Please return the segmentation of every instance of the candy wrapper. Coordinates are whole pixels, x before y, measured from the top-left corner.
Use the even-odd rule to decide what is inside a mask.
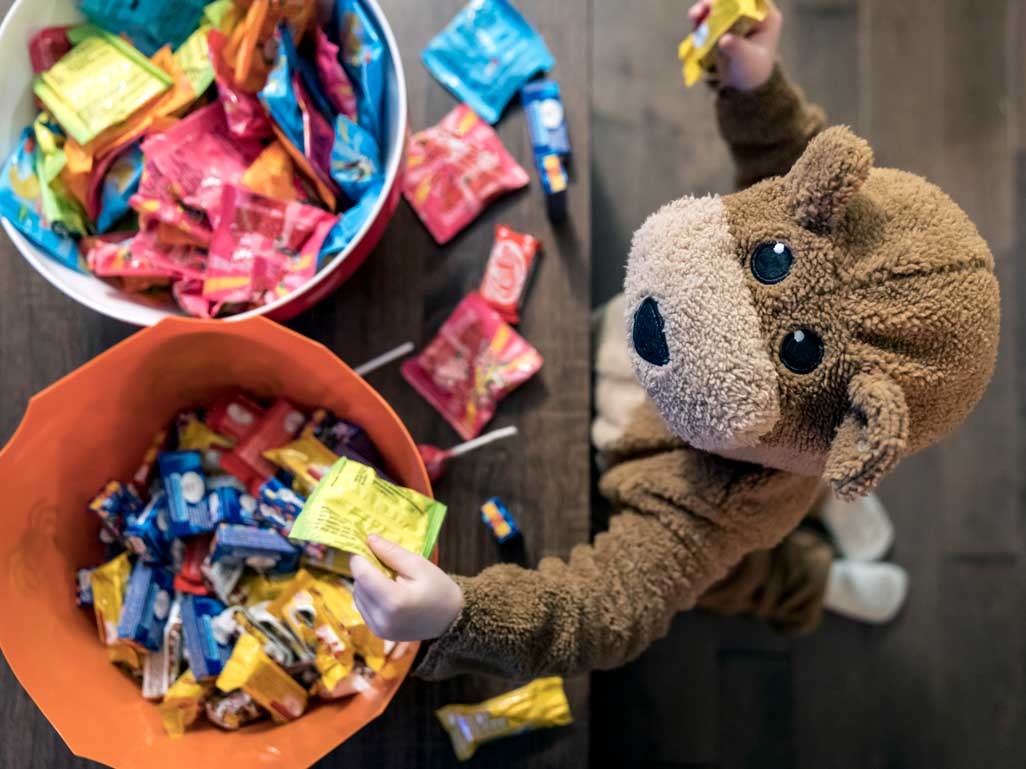
[[[131,210],[130,199],[138,191],[142,175],[144,162],[142,148],[137,144],[133,144],[122,152],[110,155],[110,161],[105,173],[97,176],[103,181],[90,190],[89,215],[96,220],[96,232],[107,233]]]
[[[226,694],[218,694],[211,697],[205,704],[205,712],[208,720],[215,725],[227,731],[235,731],[247,724],[259,720],[264,716],[263,712],[250,695],[243,691],[237,690]]]
[[[175,739],[183,737],[185,732],[196,720],[202,711],[204,701],[212,685],[198,683],[191,669],[178,678],[165,695],[159,709],[165,730],[169,736]]]
[[[482,520],[489,528],[498,543],[503,544],[520,535],[520,531],[508,509],[498,497],[494,497],[481,506],[481,514]]]
[[[496,123],[510,100],[528,80],[538,73],[552,68],[555,62],[541,37],[507,0],[472,0],[439,35],[432,40],[422,54],[423,63],[441,83],[490,123]]]
[[[129,643],[140,650],[159,651],[163,642],[165,625],[169,615],[172,601],[174,575],[165,569],[151,566],[139,561],[134,568],[128,583],[118,630],[118,638]]]
[[[260,511],[266,523],[269,519],[267,508],[272,509],[278,514],[272,524],[283,535],[287,536],[295,519],[301,512],[307,501],[274,476],[262,484],[259,490]]]
[[[279,142],[275,140],[267,146],[246,172],[242,180],[242,186],[260,195],[288,202],[306,199],[306,194],[301,183],[296,176],[294,164],[290,155]]]
[[[491,201],[503,193],[522,188],[530,182],[528,175],[506,150],[495,131],[467,105],[459,105],[436,126],[422,131],[411,138],[408,151],[407,170],[404,182],[404,195],[439,244],[445,244],[477,217]]]
[[[42,29],[31,38],[29,44],[29,51],[30,59],[34,73],[38,75],[50,69],[71,50],[72,44],[68,34],[70,27],[66,26],[56,26]]]
[[[225,36],[217,30],[211,30],[208,34],[209,54],[213,65],[218,92],[224,111],[229,132],[234,136],[244,139],[259,139],[271,137],[273,133],[271,121],[257,95],[245,91],[236,86],[233,75],[224,59],[224,51],[227,41]]]
[[[211,516],[225,523],[247,526],[257,526],[256,512],[257,508],[257,502],[253,497],[230,486],[222,486],[211,491],[207,501],[211,511]]]
[[[335,136],[331,158],[331,174],[346,195],[353,201],[361,201],[368,192],[380,189],[382,182],[380,154],[377,142],[370,133],[343,115],[336,117]]]
[[[197,97],[203,95],[215,80],[215,74],[208,37],[211,26],[203,25],[195,30],[189,37],[174,53],[174,59]]]
[[[230,524],[222,524],[218,527],[213,543],[210,556],[211,563],[243,563],[248,567],[258,571],[274,571],[280,573],[294,571],[299,559],[299,551],[277,531]]]
[[[184,647],[184,653],[193,674],[200,681],[218,676],[222,670],[231,653],[229,639],[215,629],[213,620],[226,609],[217,599],[190,595],[184,595],[181,600]]]
[[[233,393],[219,399],[207,410],[206,421],[210,428],[232,440],[237,441],[241,440],[250,434],[258,425],[265,415],[265,410],[259,405],[242,393]]]
[[[89,504],[89,509],[98,516],[104,528],[120,540],[124,535],[128,518],[139,513],[143,508],[143,503],[134,490],[113,479],[105,487]]]
[[[118,642],[118,629],[124,598],[132,568],[127,554],[123,553],[107,563],[93,570],[90,576],[90,582],[93,599],[93,606],[100,638],[102,643],[107,646],[112,646]]]
[[[193,412],[187,412],[180,415],[177,422],[178,449],[182,451],[200,451],[203,470],[208,473],[216,473],[220,471],[220,460],[224,453],[235,446],[236,441],[231,438],[219,434],[214,431]]]
[[[307,692],[289,676],[287,672],[265,654],[259,641],[251,635],[243,633],[237,642],[230,658],[217,680],[217,686],[221,691],[228,692],[240,689],[271,714],[272,719],[280,724],[298,718],[306,710]]]
[[[686,85],[690,87],[699,81],[705,73],[713,71],[715,67],[716,55],[715,48],[721,37],[728,32],[733,31],[742,35],[765,18],[768,10],[766,0],[716,0],[711,6],[709,13],[699,26],[679,45],[678,56],[683,65],[683,74]]]
[[[43,213],[42,188],[35,171],[36,140],[31,126],[24,131],[17,148],[7,161],[0,173],[0,214],[4,217],[29,240],[60,264],[77,271],[84,272],[85,267],[76,243],[72,238],[51,229]]]
[[[357,204],[339,217],[335,225],[326,238],[320,253],[319,263],[321,267],[333,257],[345,250],[356,237],[370,218],[379,202],[381,186],[370,187]]]
[[[163,452],[158,459],[160,470],[168,500],[171,533],[176,537],[188,537],[214,530],[218,522],[211,514],[207,504],[205,478],[202,467],[202,457],[198,451]]]
[[[538,729],[570,725],[573,720],[561,677],[539,678],[523,687],[475,705],[450,705],[436,711],[436,716],[449,735],[457,758],[462,761],[468,760],[481,744],[496,739]]]
[[[202,19],[204,8],[210,0],[176,0],[172,3],[161,0],[80,0],[79,5],[83,13],[96,24],[114,33],[127,35],[145,54],[150,55],[166,44],[176,47],[184,43]]]
[[[417,391],[436,408],[466,441],[476,437],[493,416],[500,401],[539,370],[543,363],[541,355],[521,337],[478,294],[472,293],[463,300],[420,356],[403,364],[401,373]]]
[[[60,123],[68,134],[81,144],[86,144],[109,128],[123,121],[172,86],[173,78],[149,60],[127,42],[102,30],[86,37],[55,65],[36,79],[33,91]]]
[[[182,663],[182,629],[180,600],[176,598],[172,601],[165,625],[162,642],[158,650],[147,655],[143,663],[143,674],[142,693],[144,698],[150,700],[163,699],[180,674]]]
[[[495,241],[486,268],[480,291],[482,298],[489,304],[510,324],[520,323],[519,313],[540,245],[535,237],[518,233],[500,224],[496,229]]]
[[[154,477],[158,454],[163,450],[167,443],[169,432],[166,428],[156,433],[144,456],[142,461],[132,478],[131,484],[134,490],[144,499],[148,498],[151,481]]]
[[[571,150],[565,112],[558,83],[550,80],[531,82],[522,89],[521,96],[534,152],[537,157],[553,154],[559,155],[564,161],[569,162],[571,155]]]
[[[293,487],[296,492],[305,496],[309,495],[339,457],[311,435],[304,435],[288,445],[264,452],[263,456],[294,477]]]
[[[330,39],[323,29],[318,27],[315,32],[315,63],[317,76],[327,99],[336,115],[340,114],[354,121],[358,120],[357,98],[350,80],[340,62],[340,49]]]
[[[373,532],[427,558],[432,554],[446,511],[446,506],[411,490],[396,486],[378,477],[373,469],[343,457],[331,469],[314,491],[292,529],[291,539],[316,542],[342,551],[362,555],[385,573],[390,573],[369,549],[366,543],[367,536]]]
[[[170,554],[171,535],[170,530],[169,511],[166,492],[158,491],[140,513],[128,517],[124,533],[125,544],[129,550],[146,562],[159,563],[167,560]]]
[[[343,65],[357,92],[359,124],[380,142],[383,136],[382,123],[386,57],[385,48],[377,29],[371,21],[360,0],[335,0],[333,22],[341,45]]]
[[[351,421],[339,418],[325,409],[317,409],[304,429],[304,434],[310,434],[336,454],[348,456],[378,469],[382,462],[380,454],[367,433],[362,427]]]
[[[174,589],[180,593],[187,593],[195,595],[209,595],[210,591],[204,583],[203,565],[209,552],[212,539],[212,535],[206,534],[190,538],[185,544],[185,549],[180,564],[176,564],[177,572],[174,576]],[[211,492],[210,501],[215,505],[216,492]]]

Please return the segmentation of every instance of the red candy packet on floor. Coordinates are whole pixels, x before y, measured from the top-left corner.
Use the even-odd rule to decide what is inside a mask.
[[[225,184],[221,204],[221,220],[211,245],[203,291],[204,297],[211,301],[226,303],[261,301],[268,292],[282,291],[284,295],[305,282],[316,273],[319,244],[336,221],[336,217],[321,209],[295,202],[287,202],[264,197],[241,187]]]
[[[503,225],[497,225],[495,240],[480,289],[481,296],[510,324],[519,323],[519,313],[540,245],[537,239],[529,235],[518,233]]]
[[[416,134],[410,139],[403,194],[440,245],[448,242],[479,215],[490,202],[500,195],[527,186],[529,179],[527,173],[506,150],[495,131],[468,106],[462,103],[437,125]]]
[[[439,331],[435,338],[417,358],[407,361],[401,368],[403,376],[429,403],[436,408],[466,441],[476,437],[493,416],[498,405],[510,392],[533,376],[544,364],[541,355],[510,326],[475,292],[463,300]]]

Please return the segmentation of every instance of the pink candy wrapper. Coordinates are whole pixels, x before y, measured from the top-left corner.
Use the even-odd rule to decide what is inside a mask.
[[[492,418],[499,403],[511,392],[534,375],[543,365],[542,356],[491,308],[478,293],[472,293],[465,298],[443,325],[435,338],[417,358],[407,361],[402,367],[403,376],[451,425],[466,441],[476,437]]]
[[[235,86],[234,77],[223,58],[223,50],[227,41],[225,35],[215,29],[208,32],[208,45],[215,74],[217,89],[224,110],[228,131],[237,138],[248,139],[270,138],[273,134],[270,119],[256,94],[246,92]]]
[[[468,106],[462,103],[437,125],[415,134],[410,140],[403,194],[440,245],[448,242],[479,215],[490,202],[504,193],[525,187],[529,181],[527,173],[506,150],[495,131]]]
[[[340,50],[330,39],[321,27],[317,27],[315,34],[315,42],[316,46],[315,61],[319,77],[325,93],[333,108],[354,122],[358,121],[357,102],[352,84],[340,62],[339,56]]]

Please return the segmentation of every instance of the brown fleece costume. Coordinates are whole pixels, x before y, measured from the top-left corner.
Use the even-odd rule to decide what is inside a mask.
[[[684,198],[652,215],[634,237],[625,289],[634,370],[650,397],[613,451],[614,464],[601,479],[600,489],[620,511],[593,544],[575,547],[568,561],[545,558],[534,571],[499,564],[472,578],[456,577],[464,592],[465,606],[447,633],[429,645],[417,674],[434,680],[462,672],[483,672],[521,679],[615,667],[637,656],[666,632],[674,614],[690,607],[748,553],[772,548],[794,529],[812,506],[820,477],[844,498],[866,493],[902,458],[937,441],[960,423],[982,395],[995,363],[1000,305],[991,254],[967,216],[944,193],[918,176],[873,166],[870,147],[843,127],[822,131],[822,113],[807,106],[778,70],[766,85],[749,95],[725,90],[717,100],[721,127],[737,163],[739,183],[755,185],[728,197]]]

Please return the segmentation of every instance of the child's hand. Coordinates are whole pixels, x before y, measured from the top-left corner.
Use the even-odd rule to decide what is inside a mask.
[[[444,634],[463,608],[463,594],[458,585],[444,572],[428,560],[376,535],[370,535],[367,541],[368,546],[381,561],[397,573],[396,579],[392,580],[361,556],[352,556],[351,570],[355,583],[354,594],[355,604],[372,632],[379,637],[391,641],[413,641],[434,639]]]
[[[729,33],[721,38],[718,44],[718,73],[721,86],[734,88],[743,91],[752,91],[766,83],[772,74],[777,57],[779,40],[782,26],[782,15],[773,2],[769,0],[767,17],[744,37]],[[691,7],[688,15],[697,29],[708,15],[713,0],[701,0]]]

